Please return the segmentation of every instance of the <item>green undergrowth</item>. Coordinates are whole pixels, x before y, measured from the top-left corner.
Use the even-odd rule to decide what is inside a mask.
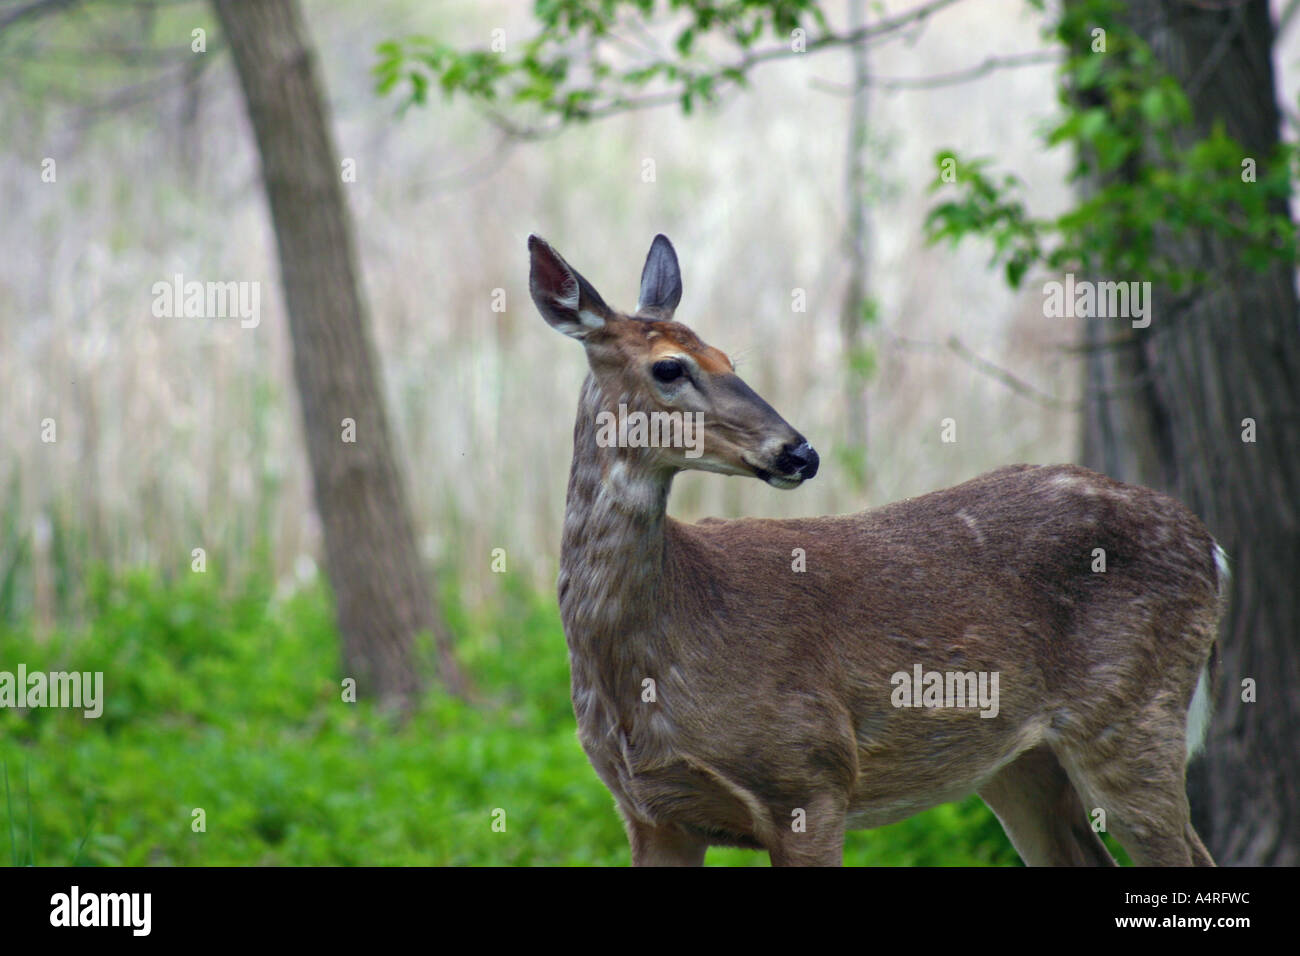
[[[65,709],[0,709],[0,863],[23,865],[626,865],[629,851],[612,802],[577,743],[569,700],[566,648],[553,598],[506,584],[490,612],[469,613],[445,585],[444,606],[478,693],[471,705],[432,688],[404,723],[369,704],[342,701],[337,640],[327,592],[316,586],[279,602],[255,586],[233,600],[199,573],[170,582],[139,572],[93,583],[88,629],[38,636],[23,628],[0,631],[0,671],[103,671],[103,714],[95,720]],[[1018,862],[995,819],[976,797],[879,830],[849,835],[844,860],[853,865],[982,865]],[[767,865],[767,854],[716,848],[707,857],[711,864]]]

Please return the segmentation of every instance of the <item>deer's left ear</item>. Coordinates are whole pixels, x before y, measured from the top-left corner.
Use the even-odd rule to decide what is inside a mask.
[[[614,314],[589,282],[570,266],[546,241],[535,235],[530,235],[528,242],[530,254],[530,292],[535,304],[548,324],[567,335],[582,340],[591,330],[603,327]]]
[[[679,266],[675,250],[666,236],[659,234],[654,239],[643,268],[637,312],[638,317],[662,320],[671,319],[683,293]]]

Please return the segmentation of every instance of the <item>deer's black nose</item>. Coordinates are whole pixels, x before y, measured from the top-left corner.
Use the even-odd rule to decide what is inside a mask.
[[[819,456],[806,440],[796,444],[792,443],[783,449],[776,463],[778,468],[786,475],[796,474],[803,479],[810,479],[816,475],[819,465]]]

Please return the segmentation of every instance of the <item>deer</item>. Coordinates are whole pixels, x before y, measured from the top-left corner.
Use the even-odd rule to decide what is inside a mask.
[[[1184,772],[1207,730],[1228,559],[1198,518],[1174,498],[1072,465],[1011,465],[948,488],[856,513],[808,518],[681,521],[666,514],[674,475],[692,469],[755,479],[787,491],[816,476],[820,457],[806,439],[738,376],[730,358],[673,317],[683,292],[677,254],[665,235],[655,236],[643,267],[636,311],[619,313],[544,240],[529,236],[531,297],[546,323],[582,344],[588,365],[574,426],[557,589],[571,667],[571,694],[580,743],[623,818],[634,866],[697,866],[711,845],[766,850],[773,866],[842,865],[845,831],[875,828],[978,793],[1026,865],[1116,865],[1098,832],[1100,820],[1138,866],[1215,865],[1190,820]],[[701,425],[692,448],[677,429],[657,443],[625,424],[634,413]]]

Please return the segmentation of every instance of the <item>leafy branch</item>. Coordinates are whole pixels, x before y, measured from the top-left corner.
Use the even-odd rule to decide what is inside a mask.
[[[1176,292],[1208,281],[1208,275],[1180,263],[1162,239],[1208,231],[1228,241],[1246,265],[1257,268],[1297,259],[1296,230],[1285,208],[1297,170],[1297,151],[1287,144],[1274,156],[1252,157],[1218,124],[1199,140],[1188,137],[1193,115],[1187,96],[1175,80],[1161,69],[1150,49],[1125,26],[1115,4],[1101,0],[1088,4],[1070,4],[1053,29],[1055,39],[1070,53],[1063,62],[1058,94],[1065,110],[1043,134],[1045,147],[1071,146],[1074,160],[1069,179],[1084,185],[1084,195],[1074,207],[1055,217],[1033,217],[1023,201],[1023,182],[1014,174],[993,172],[989,159],[964,159],[947,150],[936,155],[937,174],[930,188],[950,196],[930,211],[925,224],[928,240],[957,242],[974,235],[992,243],[991,265],[1002,265],[1008,285],[1018,288],[1031,266],[1096,274],[1141,276]]]
[[[588,121],[621,112],[676,102],[687,114],[698,105],[716,102],[725,91],[745,86],[752,69],[766,62],[885,38],[917,25],[959,0],[928,0],[908,10],[840,33],[831,28],[818,0],[535,0],[533,11],[541,29],[514,53],[489,49],[462,50],[424,35],[381,42],[374,71],[379,93],[401,95],[403,107],[424,104],[434,88],[448,96],[463,95],[483,105],[531,108],[558,125]],[[646,41],[643,20],[659,15],[675,22],[670,52]],[[637,32],[642,43],[624,38],[627,32]]]

